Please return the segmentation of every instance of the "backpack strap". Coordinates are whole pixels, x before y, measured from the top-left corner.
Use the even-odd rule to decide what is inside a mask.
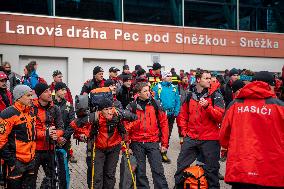
[[[157,94],[158,94],[158,98],[161,99],[160,96],[162,91],[162,87],[160,83],[157,84],[158,89]]]

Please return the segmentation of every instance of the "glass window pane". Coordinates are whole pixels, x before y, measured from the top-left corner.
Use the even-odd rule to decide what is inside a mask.
[[[256,31],[273,32],[277,32],[284,33],[284,1],[278,0],[262,0],[256,1],[248,0],[250,1],[244,0],[240,0],[240,11],[239,16],[240,28],[241,30]]]
[[[121,0],[56,0],[56,16],[72,17],[81,18],[94,19],[103,20],[120,21],[122,20],[121,9]]]
[[[53,15],[52,2],[54,1],[50,0],[1,0],[0,3],[0,11],[10,12],[23,13],[32,14],[49,15]]]
[[[189,0],[185,0],[185,5],[184,3],[185,8],[184,12],[185,26],[198,27],[210,28],[227,29],[236,29],[236,0],[219,0],[209,1]]]
[[[127,22],[147,23],[152,24],[159,24],[174,25],[181,26],[182,24],[182,0],[124,0],[124,20]]]

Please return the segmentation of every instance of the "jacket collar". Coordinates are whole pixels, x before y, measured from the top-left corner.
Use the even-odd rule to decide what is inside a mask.
[[[23,105],[17,101],[14,103],[14,107],[20,111],[21,112],[29,112],[30,111],[30,107],[28,106]]]

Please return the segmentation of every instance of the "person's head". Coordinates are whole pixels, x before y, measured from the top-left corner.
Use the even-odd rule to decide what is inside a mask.
[[[13,97],[15,102],[19,102],[21,104],[25,106],[32,106],[33,95],[33,91],[32,90],[29,86],[25,85],[18,85],[14,88],[13,93]]]
[[[272,73],[271,73],[267,71],[259,71],[261,72],[257,72],[254,77],[253,80],[254,81],[261,81],[266,83],[270,85],[271,91],[274,92],[275,84],[275,79]]]
[[[63,76],[61,71],[60,70],[56,70],[53,72],[53,76],[52,74],[55,83],[60,82],[64,81],[63,80]]]
[[[140,65],[135,65],[135,71],[139,71],[138,70],[142,69],[142,66]]]
[[[29,72],[28,71],[28,66],[27,65],[25,66],[23,72],[24,70],[24,76],[27,76]]]
[[[232,83],[232,89],[235,97],[236,96],[237,96],[242,88],[246,85],[245,84],[244,82],[240,80],[236,80],[236,81]]]
[[[141,68],[141,69],[137,71],[137,77],[144,76],[146,76],[146,71],[145,70]]]
[[[132,76],[130,75],[123,75],[123,85],[128,88],[130,88],[132,83]]]
[[[152,69],[155,75],[156,74],[160,74],[161,72],[161,64],[157,63],[154,63],[152,67]]]
[[[165,82],[172,82],[172,73],[169,71],[163,71],[162,74],[162,80]]]
[[[120,71],[118,68],[112,67],[109,69],[109,76],[112,78],[116,78],[118,75],[118,71]]]
[[[43,101],[44,102],[51,102],[52,100],[52,94],[48,85],[44,83],[39,83],[35,86],[34,90],[39,100]]]
[[[240,76],[240,80],[241,80],[246,84],[250,83],[252,81],[254,74],[254,72],[250,70],[245,70]]]
[[[211,79],[211,75],[208,71],[202,70],[200,70],[200,71],[196,73],[195,78],[196,76],[196,80],[197,86],[198,86],[202,88],[208,88],[210,87]]]
[[[36,61],[31,61],[27,66],[28,73],[30,74],[32,72],[37,70],[38,64],[37,65]]]
[[[123,73],[130,74],[130,70],[128,65],[124,65],[123,68]]]
[[[112,92],[113,95],[117,94],[116,93],[116,89],[117,89],[116,85],[114,81],[110,79],[106,80],[104,83],[104,87],[109,87]]]
[[[211,73],[211,81],[212,83],[216,83],[217,81],[218,72],[214,71],[212,72]]]
[[[238,80],[239,76],[239,71],[235,68],[234,68],[230,70],[229,73],[230,80],[232,83],[237,80]]]
[[[99,100],[98,103],[98,110],[101,111],[101,112],[104,118],[105,117],[107,120],[111,120],[113,117],[115,112],[113,108],[113,103],[110,99],[104,98],[103,98]]]
[[[54,90],[55,90],[55,94],[58,98],[63,99],[64,99],[67,92],[67,85],[65,83],[61,82],[57,82],[55,85]]]
[[[96,66],[93,70],[93,78],[98,81],[102,81],[103,79],[103,75],[104,71],[100,66]]]
[[[7,89],[7,81],[8,79],[6,74],[2,71],[0,71],[0,88],[3,89]]]
[[[142,100],[146,100],[150,98],[151,96],[150,92],[150,88],[148,84],[149,83],[144,82],[140,82],[138,83],[137,83],[134,89],[135,93],[136,91],[138,95],[138,99],[139,98]]]
[[[181,84],[189,84],[189,80],[187,75],[184,75],[182,78],[181,82],[183,83]]]
[[[182,68],[180,71],[180,75],[184,75],[184,70]]]
[[[4,62],[3,61],[2,66],[6,74],[7,72],[7,74],[11,73],[11,64],[8,62]]]
[[[170,72],[173,74],[176,73],[175,68],[171,68]]]

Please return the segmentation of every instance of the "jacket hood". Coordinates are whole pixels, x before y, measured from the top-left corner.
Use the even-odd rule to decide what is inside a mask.
[[[260,99],[272,97],[275,97],[275,94],[271,91],[271,87],[267,83],[260,81],[255,81],[246,85],[241,89],[239,94],[235,97],[238,98],[243,98]]]
[[[208,91],[210,96],[212,94],[216,91],[219,90],[220,86],[220,83],[218,82],[214,83],[212,82],[210,87]]]

